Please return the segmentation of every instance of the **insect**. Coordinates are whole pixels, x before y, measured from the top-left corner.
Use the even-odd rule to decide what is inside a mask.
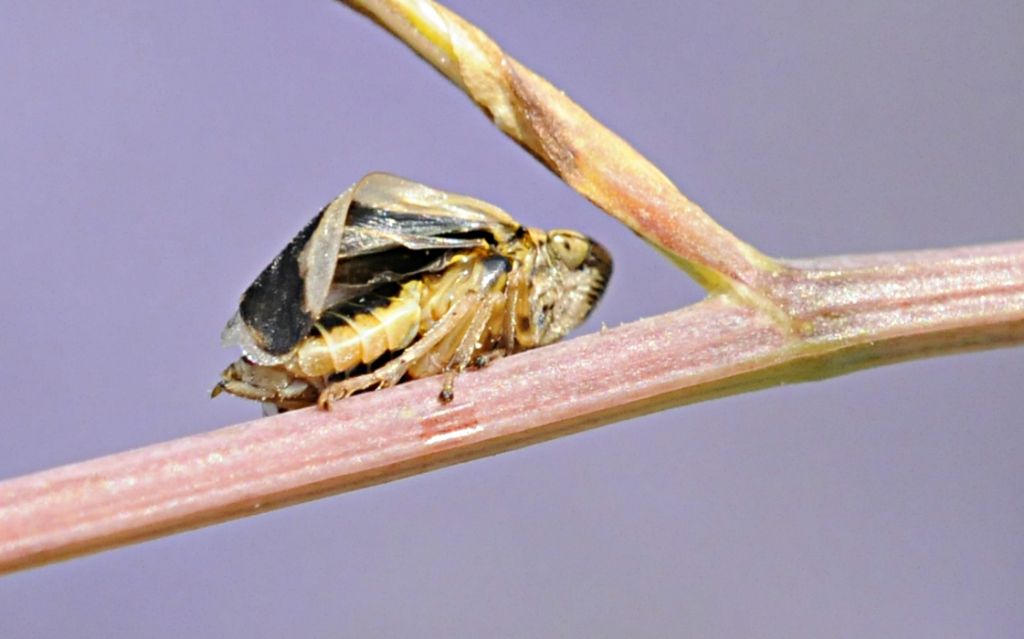
[[[226,392],[286,410],[318,403],[323,408],[355,392],[391,386],[405,379],[443,374],[441,402],[453,399],[455,376],[469,366],[483,366],[493,358],[557,341],[586,318],[602,294],[612,271],[611,257],[601,245],[576,231],[525,228],[498,207],[466,196],[445,192],[387,174],[373,173],[330,202],[298,234],[244,292],[238,310],[221,334],[225,345],[240,345],[244,355],[225,369],[211,395]]]

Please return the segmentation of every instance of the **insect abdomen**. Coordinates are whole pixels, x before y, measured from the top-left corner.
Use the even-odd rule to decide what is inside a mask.
[[[296,350],[297,373],[307,377],[325,376],[349,370],[360,364],[370,364],[386,353],[402,350],[410,344],[420,332],[423,283],[414,279],[403,284],[392,294],[378,293],[368,296],[339,309],[326,312],[315,325],[315,334],[305,339]]]
[[[361,364],[371,364],[387,352],[398,352],[409,346],[447,312],[455,301],[480,284],[485,266],[482,260],[457,261],[442,272],[398,284],[385,285],[370,294],[327,311],[314,326],[314,332],[298,346],[290,367],[293,374],[308,378],[327,376],[348,371]],[[433,374],[437,363],[432,361],[427,374]]]

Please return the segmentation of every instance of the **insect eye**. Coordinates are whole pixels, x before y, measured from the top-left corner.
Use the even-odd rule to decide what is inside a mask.
[[[553,231],[549,234],[548,243],[549,251],[553,258],[564,264],[571,269],[576,269],[585,261],[590,252],[590,242],[584,237],[574,232],[568,231]]]

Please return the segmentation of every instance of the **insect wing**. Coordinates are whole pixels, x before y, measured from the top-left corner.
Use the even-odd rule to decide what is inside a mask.
[[[476,232],[489,236],[493,241],[504,242],[519,228],[519,224],[504,211],[488,203],[466,196],[442,191],[389,174],[375,173],[365,177],[355,188],[338,257],[343,258],[400,247],[416,250],[436,248],[466,248],[481,245],[481,237],[471,238],[465,236]]]
[[[506,240],[518,230],[519,224],[500,209],[480,200],[438,190],[388,174],[372,173],[332,201],[299,232],[244,293],[238,311],[222,333],[222,343],[239,345],[253,362],[268,365],[279,363],[308,332],[327,306],[379,284],[438,267],[443,257],[440,251],[470,248]],[[368,262],[381,265],[366,282],[352,282],[350,265],[372,255]],[[428,252],[411,258],[408,252]]]

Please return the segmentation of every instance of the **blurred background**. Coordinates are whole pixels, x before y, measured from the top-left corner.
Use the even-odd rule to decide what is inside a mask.
[[[0,579],[0,635],[4,637],[683,636],[728,637],[1021,637],[1024,589],[1024,350],[1012,349],[920,361],[685,407],[401,481],[6,577]],[[446,81],[369,21],[328,0],[172,3],[134,0],[76,3],[49,1],[0,4],[0,390],[0,479],[257,418],[259,407],[233,398],[210,401],[206,394],[235,352],[220,348],[218,334],[248,283],[322,204],[372,169],[490,200],[531,226],[579,228],[610,246],[617,263],[610,290],[585,331],[653,315],[698,300],[701,292],[644,244],[571,191],[496,130]],[[627,138],[727,227],[771,255],[802,256],[949,246],[1024,238],[1024,5],[1014,1],[798,2],[455,1],[449,4]]]

